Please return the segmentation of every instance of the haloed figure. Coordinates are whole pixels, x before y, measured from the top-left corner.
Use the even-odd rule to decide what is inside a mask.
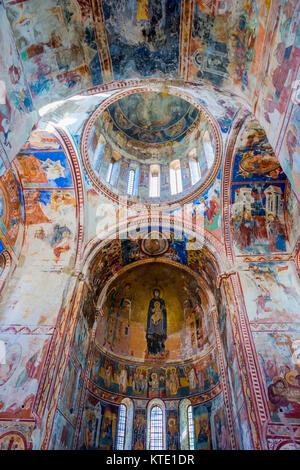
[[[153,293],[153,297],[150,301],[149,305],[146,336],[147,342],[148,353],[152,355],[157,355],[164,354],[165,350],[165,343],[167,336],[167,316],[165,304],[164,300],[160,298],[160,293],[159,289],[154,289]]]

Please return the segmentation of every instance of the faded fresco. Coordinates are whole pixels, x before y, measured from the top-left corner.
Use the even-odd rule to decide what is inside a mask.
[[[6,347],[6,354],[5,363],[0,362],[0,419],[33,419],[32,411],[49,343],[47,336],[22,334],[9,334],[9,327],[6,333],[1,331],[1,341],[5,343]]]
[[[0,158],[2,157],[8,161],[12,161],[16,154],[27,138],[37,117],[34,111],[34,106],[26,78],[24,75],[23,66],[14,38],[2,1],[0,3],[0,46],[1,50],[0,61],[1,66],[0,69]]]
[[[180,403],[187,398],[192,404],[196,450],[300,448],[299,347],[300,304],[299,263],[299,47],[299,6],[296,0],[212,2],[168,0],[92,1],[70,0],[61,2],[29,0],[25,2],[0,1],[0,197],[0,449],[115,449],[120,404],[127,395],[133,402],[133,425],[127,436],[134,450],[147,448],[147,407],[153,398],[164,401],[166,446],[169,451],[182,448]],[[135,209],[137,202],[157,203],[154,224],[145,205]],[[149,197],[150,180],[158,183],[160,195]],[[118,223],[122,224],[124,238],[109,234]],[[129,207],[119,205],[119,196],[129,195]],[[175,175],[177,194],[170,194],[171,180]],[[150,176],[150,165],[160,163],[159,181],[155,168]],[[164,231],[167,216],[171,225]],[[97,118],[89,129],[95,111]]]
[[[114,405],[104,402],[89,394],[88,396],[83,415],[82,430],[80,438],[79,449],[84,450],[111,450],[115,448],[116,430],[118,411],[118,407]]]
[[[202,359],[195,363],[188,363],[185,365],[177,365],[173,364],[161,366],[148,365],[144,363],[142,365],[136,364],[128,364],[117,361],[106,355],[97,348],[93,352],[92,366],[90,378],[93,383],[101,388],[112,392],[135,397],[147,398],[178,398],[202,393],[215,387],[218,383],[219,377],[215,351],[208,354]]]
[[[207,302],[195,279],[189,274],[174,267],[172,273],[167,265],[158,262],[144,265],[128,271],[113,284],[109,288],[101,306],[104,315],[99,317],[96,335],[96,341],[99,346],[120,356],[131,358],[162,359],[166,361],[189,359],[209,349],[213,337],[211,321],[205,312]]]

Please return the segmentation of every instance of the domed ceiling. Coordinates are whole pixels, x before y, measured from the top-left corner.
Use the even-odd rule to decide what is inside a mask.
[[[207,302],[194,276],[187,271],[176,266],[158,261],[134,266],[118,276],[109,287],[103,300],[101,316],[97,327],[96,338],[97,345],[105,352],[126,360],[151,363],[159,361],[170,362],[179,362],[194,359],[200,356],[209,349],[211,338],[211,326],[206,314]]]
[[[219,158],[220,145],[216,140],[217,132],[207,111],[203,106],[187,97],[178,96],[167,91],[153,91],[149,89],[131,89],[130,91],[119,93],[100,105],[87,122],[81,142],[81,149],[87,172],[96,188],[120,196],[126,196],[131,199],[149,203],[173,202],[187,195],[191,188],[198,190],[207,179]],[[155,165],[158,173],[158,192],[151,195],[151,165]],[[176,188],[172,187],[172,167],[177,170],[178,183]],[[132,187],[129,191],[130,173],[132,173]]]
[[[129,95],[112,104],[108,108],[108,112],[115,126],[127,136],[131,140],[146,144],[159,144],[168,142],[180,141],[186,134],[189,130],[191,126],[200,116],[200,112],[189,103],[178,97],[164,93],[144,92]]]

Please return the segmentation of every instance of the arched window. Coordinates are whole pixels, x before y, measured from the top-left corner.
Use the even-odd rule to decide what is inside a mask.
[[[207,165],[210,170],[214,160],[214,151],[211,140],[209,132],[206,130],[203,136],[203,144],[205,156],[207,161]]]
[[[98,141],[97,146],[94,153],[94,158],[93,165],[94,169],[98,174],[99,172],[102,161],[106,145],[106,141],[103,135],[101,134]]]
[[[127,194],[129,195],[133,195],[134,191],[135,175],[135,171],[134,169],[130,169],[129,172],[128,177]]]
[[[159,197],[160,195],[160,166],[157,164],[153,164],[151,165],[150,166],[150,172],[149,191],[149,197]]]
[[[111,182],[111,179],[114,162],[113,164],[112,160],[109,164],[106,176],[106,182],[109,183]]]
[[[183,399],[180,403],[179,409],[180,411],[180,442],[182,450],[194,450],[195,446],[195,436],[194,423],[192,407],[191,403],[189,399]]]
[[[163,412],[160,406],[155,406],[151,409],[150,420],[150,450],[162,450],[163,448]]]
[[[188,154],[191,177],[191,179],[192,185],[196,184],[200,179],[201,178],[201,174],[200,167],[198,159],[197,150],[198,149],[194,148]]]
[[[106,182],[114,186],[115,184],[116,186],[119,174],[121,156],[116,151],[114,156],[113,154],[107,170],[106,178]]]
[[[148,404],[147,417],[147,450],[166,450],[166,434],[165,429],[166,425],[165,420],[165,406],[162,400],[158,399],[154,399]]]
[[[189,448],[190,450],[194,450],[195,448],[195,439],[194,422],[193,418],[192,405],[189,405],[188,408],[188,424]]]
[[[180,163],[179,159],[175,160],[170,163],[170,182],[171,194],[173,195],[182,192],[182,179],[181,172]]]
[[[121,404],[119,410],[118,424],[117,435],[117,442],[116,449],[119,450],[124,450],[125,437],[127,410],[126,406],[123,404]]]
[[[131,450],[132,440],[133,418],[133,402],[128,398],[124,398],[120,404],[118,420],[117,434],[116,449],[119,450]]]

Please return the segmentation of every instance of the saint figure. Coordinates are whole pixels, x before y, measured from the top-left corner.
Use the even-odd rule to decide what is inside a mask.
[[[147,326],[146,337],[147,343],[148,353],[152,355],[157,355],[164,354],[165,350],[165,342],[167,335],[167,315],[164,300],[160,298],[160,293],[159,289],[154,289],[153,294],[153,298],[150,300],[148,312]]]

